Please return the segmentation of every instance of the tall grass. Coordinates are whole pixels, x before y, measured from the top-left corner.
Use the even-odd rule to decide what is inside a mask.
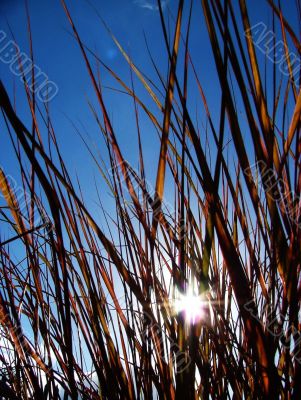
[[[289,75],[282,75],[276,64],[261,68],[263,55],[259,53],[249,32],[251,27],[246,2],[202,0],[202,10],[216,67],[216,75],[221,91],[216,93],[213,119],[189,45],[191,17],[200,4],[179,0],[173,21],[173,36],[170,40],[160,1],[159,14],[163,31],[162,40],[168,59],[168,76],[165,80],[158,74],[160,89],[141,72],[110,32],[132,71],[132,82],[126,82],[83,43],[65,1],[61,1],[85,63],[98,101],[98,109],[91,106],[92,114],[104,139],[109,162],[106,166],[85,142],[114,201],[116,216],[108,215],[104,210],[102,224],[85,204],[80,185],[72,182],[65,163],[68,154],[61,154],[49,109],[38,104],[25,81],[32,126],[26,127],[20,119],[2,82],[0,86],[0,103],[7,136],[13,145],[24,195],[22,205],[4,169],[0,170],[1,189],[5,202],[0,208],[2,222],[15,234],[1,243],[0,317],[1,325],[1,393],[6,398],[31,399],[58,399],[68,395],[73,399],[228,399],[301,399],[300,362],[300,221],[300,153],[300,102],[299,77],[293,77],[290,57],[285,58]],[[92,66],[95,60],[133,100],[137,135],[139,166],[138,171],[127,162],[110,119],[99,78]],[[148,118],[159,135],[158,160],[155,178],[147,176],[140,118]],[[300,54],[300,43],[289,21],[285,19],[278,5],[269,0],[273,31],[280,27],[285,48]],[[174,303],[192,288],[203,298],[203,318],[188,323],[183,312],[175,312]],[[192,80],[198,91],[206,114],[206,127],[198,127],[189,99]],[[158,112],[153,111],[134,90],[133,79],[139,80]],[[14,262],[13,248],[26,255],[22,262]],[[265,69],[273,70],[271,79],[266,76]],[[154,182],[152,191],[148,182]]]

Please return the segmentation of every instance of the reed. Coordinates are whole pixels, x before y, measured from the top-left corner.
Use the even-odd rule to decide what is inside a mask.
[[[110,191],[116,211],[114,215],[107,215],[104,203],[102,223],[85,203],[79,182],[73,183],[65,163],[68,156],[60,151],[48,106],[39,104],[24,81],[33,126],[24,126],[2,82],[0,86],[0,105],[7,138],[11,140],[23,195],[22,202],[3,167],[0,171],[0,186],[4,201],[0,209],[2,224],[13,232],[11,238],[2,241],[0,271],[1,374],[0,393],[7,399],[59,399],[68,396],[73,399],[263,399],[301,399],[300,278],[300,191],[301,187],[300,162],[301,148],[300,127],[301,95],[290,50],[300,56],[300,43],[289,21],[284,18],[280,6],[269,0],[273,30],[280,26],[286,54],[284,65],[286,76],[279,70],[274,49],[262,68],[248,13],[253,2],[238,1],[202,0],[201,7],[209,37],[220,89],[216,96],[213,119],[189,46],[191,16],[199,5],[178,0],[171,41],[160,1],[158,5],[163,34],[162,41],[168,60],[168,76],[165,81],[158,71],[158,82],[150,81],[139,69],[112,33],[108,30],[131,69],[132,81],[126,82],[83,43],[65,1],[61,1],[96,93],[97,107],[90,105],[92,114],[103,137],[109,162],[105,164],[84,139],[83,147],[87,147],[103,179],[103,188]],[[137,134],[139,166],[137,170],[129,164],[119,145],[118,135],[111,122],[98,74],[92,66],[95,60],[120,86],[120,96],[127,94],[132,98]],[[158,161],[155,178],[146,174],[141,118],[148,118],[158,136]],[[188,81],[193,80],[203,104],[207,125],[199,129],[189,99],[191,89]],[[189,312],[182,303],[192,307],[200,300],[201,313],[188,320]],[[133,87],[134,78],[144,86],[146,97],[140,98]],[[25,254],[22,262],[15,262],[14,248]],[[265,68],[272,69],[272,79],[266,77]],[[154,102],[156,113],[148,104]]]

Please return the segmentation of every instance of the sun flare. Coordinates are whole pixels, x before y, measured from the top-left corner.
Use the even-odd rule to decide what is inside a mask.
[[[177,297],[174,302],[175,313],[183,313],[185,317],[186,322],[191,324],[195,324],[201,320],[205,317],[205,306],[206,302],[204,301],[203,297],[195,293],[191,286],[190,286],[185,294],[179,293]]]

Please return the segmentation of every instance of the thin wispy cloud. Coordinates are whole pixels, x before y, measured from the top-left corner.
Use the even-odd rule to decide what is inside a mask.
[[[157,2],[157,0],[134,0],[134,4],[141,8],[147,9],[151,11],[158,11],[159,9]],[[170,0],[163,0],[162,2],[161,0],[162,9],[164,10],[166,7],[169,1]]]

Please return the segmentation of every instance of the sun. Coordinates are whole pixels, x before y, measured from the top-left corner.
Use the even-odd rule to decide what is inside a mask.
[[[191,286],[189,286],[185,294],[179,293],[174,301],[174,308],[176,313],[183,313],[185,317],[186,323],[194,324],[205,318],[205,310],[206,302],[203,297],[199,295],[195,292]]]

